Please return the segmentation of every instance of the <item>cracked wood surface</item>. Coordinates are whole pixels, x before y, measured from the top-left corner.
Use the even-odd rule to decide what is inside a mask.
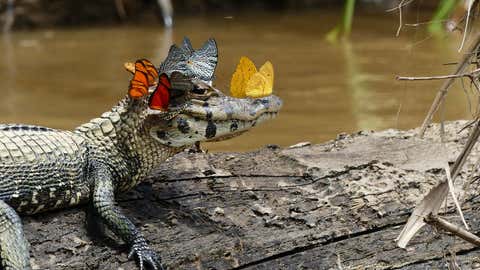
[[[159,252],[169,269],[436,269],[446,269],[456,263],[463,269],[474,269],[480,267],[480,249],[452,236],[441,234],[427,226],[413,240],[406,250],[397,248],[394,241],[415,205],[443,175],[442,167],[455,159],[467,137],[467,132],[457,133],[465,122],[454,122],[447,125],[446,143],[441,144],[437,133],[438,127],[432,127],[424,140],[414,137],[416,130],[406,131],[361,132],[353,135],[339,135],[336,140],[318,145],[282,149],[272,146],[250,153],[179,154],[164,164],[143,184],[133,191],[118,198],[119,204],[145,235],[154,249]],[[88,234],[85,225],[85,212],[82,207],[23,218],[26,235],[31,244],[32,265],[37,269],[136,269],[135,262],[127,260],[125,246],[111,237]],[[459,192],[466,218],[475,233],[480,232],[478,186],[478,181],[471,181],[467,192]],[[460,187],[467,181],[478,153],[478,149],[456,183]],[[460,224],[451,206],[446,217],[451,221]]]

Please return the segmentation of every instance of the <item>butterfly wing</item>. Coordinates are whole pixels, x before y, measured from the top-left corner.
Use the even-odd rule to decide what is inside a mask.
[[[245,92],[247,97],[258,98],[266,96],[267,80],[267,79],[264,75],[259,72],[256,72],[250,79],[247,83]]]
[[[194,88],[194,83],[193,85],[192,80],[180,72],[175,71],[170,75],[171,89],[180,90],[185,92],[190,91]]]
[[[273,66],[269,60],[260,68],[260,70],[251,77],[248,81],[246,85],[246,91],[245,89],[246,96],[256,98],[264,97],[272,94],[273,88],[273,81],[274,75]]]
[[[218,58],[218,51],[216,43],[214,39],[208,39],[200,50],[194,51],[188,59],[186,63],[187,68],[189,72],[186,74],[204,81],[211,81],[217,64]]]
[[[170,81],[168,77],[165,73],[162,73],[159,77],[159,81],[157,87],[153,93],[151,95],[149,101],[149,106],[150,108],[155,110],[166,111],[168,108],[170,97],[170,93],[171,85]]]
[[[231,94],[233,97],[242,98],[246,97],[246,85],[250,78],[257,72],[256,68],[254,64],[248,57],[242,56],[231,79],[230,88]]]
[[[273,90],[274,75],[274,71],[272,63],[270,61],[266,61],[262,66],[259,71],[266,79],[266,85],[263,91],[264,96],[267,96],[272,94]]]
[[[183,45],[182,48],[184,51],[186,55],[190,56],[195,50],[194,50],[189,38],[188,37],[184,37],[183,41]]]
[[[211,81],[217,64],[218,54],[217,46],[215,40],[209,39],[202,48],[196,51],[193,48],[188,38],[184,38],[182,47],[180,48],[175,45],[171,46],[167,57],[160,67],[160,72],[169,75],[176,71],[182,73],[190,78],[195,78],[207,81]]]
[[[135,73],[135,64],[131,62],[128,62],[124,63],[124,68],[129,72],[133,74]]]
[[[165,73],[168,75],[175,71],[181,72],[185,74],[187,70],[185,62],[188,60],[188,56],[183,49],[180,48],[175,45],[172,45],[166,58],[161,64],[159,69],[160,73]]]
[[[138,99],[144,96],[148,93],[148,90],[146,86],[145,87],[145,83],[138,80],[132,80],[130,83],[129,89],[128,93],[130,97],[134,99]],[[146,83],[146,76],[144,80]]]
[[[145,68],[146,74],[147,72],[148,85],[151,86],[155,85],[158,77],[158,72],[156,68],[149,60],[145,59],[142,59],[137,61],[137,62],[141,62]]]
[[[129,90],[128,93],[130,97],[134,99],[138,99],[148,94],[148,86],[149,88],[148,76],[147,71],[145,66],[141,61],[137,61],[135,64],[135,69],[134,76],[130,82]]]

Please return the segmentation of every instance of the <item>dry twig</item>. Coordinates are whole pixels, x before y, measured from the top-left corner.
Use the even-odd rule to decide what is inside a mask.
[[[466,39],[468,28],[470,17],[471,11],[473,8],[475,1],[476,0],[468,0],[467,15],[465,21],[465,27],[461,44],[458,50],[460,52],[462,49],[464,45]]]
[[[432,214],[437,215],[442,203],[448,195],[448,182],[443,181],[433,188],[429,192],[416,207],[396,240],[399,247],[405,248],[408,243],[418,230],[424,226],[426,217]],[[466,144],[457,158],[455,162],[451,167],[451,176],[452,182],[454,182],[464,164],[480,136],[480,122],[478,118],[475,125],[472,129]]]
[[[443,102],[448,92],[448,90],[453,83],[455,78],[459,78],[457,77],[446,78],[448,79],[446,80],[438,92],[422,124],[419,134],[420,137],[423,137],[428,126],[431,123],[433,116]],[[477,51],[480,44],[480,33],[477,33],[469,49],[467,55],[466,53],[458,64],[456,70],[454,74],[459,74],[463,72],[469,65],[473,54],[472,53]]]
[[[397,6],[393,8],[386,10],[386,12],[392,12],[398,9],[400,9],[406,6],[412,2],[416,0],[412,0],[404,1],[402,0],[400,4]]]
[[[397,80],[406,80],[410,81],[417,80],[432,80],[451,79],[465,77],[466,77],[470,78],[473,82],[473,80],[476,76],[475,75],[480,72],[480,68],[479,68],[467,73],[465,73],[448,75],[434,76],[411,77],[399,76],[396,77]]]
[[[451,195],[456,208],[464,225],[467,230],[469,230],[469,227],[465,219],[456,195],[455,192],[455,190],[452,178],[451,179],[451,174],[450,169],[447,162],[445,169],[446,174],[447,178],[447,181],[449,189]]]
[[[477,246],[480,246],[480,237],[479,237],[472,233],[437,216],[431,214],[425,218],[425,222],[430,225],[435,227],[449,232]]]
[[[399,8],[398,7],[399,15],[399,24],[396,34],[397,38],[398,37],[402,28],[403,22],[403,18],[402,9],[403,11],[402,7],[405,1],[406,0],[401,0],[401,1],[398,6]]]

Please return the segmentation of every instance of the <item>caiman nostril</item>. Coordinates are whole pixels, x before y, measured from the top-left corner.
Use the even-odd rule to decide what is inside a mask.
[[[216,126],[212,121],[208,121],[207,128],[206,126],[205,134],[206,138],[211,138],[215,137],[217,131],[217,127]]]
[[[230,126],[230,130],[231,132],[235,132],[238,128],[238,123],[235,121],[233,121]]]
[[[180,132],[184,134],[188,133],[190,131],[190,127],[188,123],[185,119],[181,118],[178,118],[177,121],[177,126]]]

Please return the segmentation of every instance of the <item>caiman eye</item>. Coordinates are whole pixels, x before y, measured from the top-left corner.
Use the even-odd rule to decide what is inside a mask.
[[[191,92],[198,95],[205,95],[207,93],[207,89],[203,89],[201,88],[195,87]]]

